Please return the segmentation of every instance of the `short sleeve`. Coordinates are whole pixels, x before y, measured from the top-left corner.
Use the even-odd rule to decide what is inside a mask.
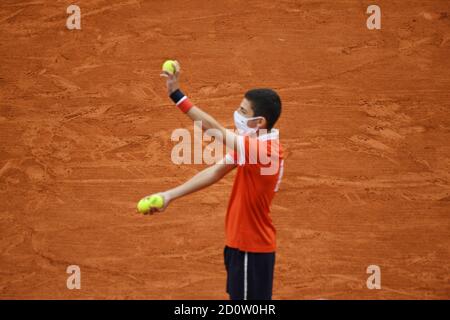
[[[236,148],[237,156],[235,156],[235,160],[238,165],[253,164],[266,165],[275,160],[276,161],[279,154],[278,141],[274,140],[267,140],[259,139],[255,137],[245,136],[237,136],[237,146]]]
[[[261,141],[259,141],[256,137],[244,136],[238,136],[237,141],[237,165],[252,164],[258,164],[258,147],[264,149],[264,147],[260,145]],[[266,144],[264,140],[263,144]]]
[[[224,159],[225,164],[236,164],[237,162],[237,153],[233,151],[229,151],[231,152],[227,153]]]

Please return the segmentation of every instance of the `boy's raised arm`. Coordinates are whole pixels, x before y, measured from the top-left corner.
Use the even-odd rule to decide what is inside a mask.
[[[164,72],[160,75],[166,77],[166,82],[168,93],[170,97],[180,110],[195,122],[200,121],[202,125],[202,130],[215,129],[220,131],[222,143],[232,150],[236,152],[236,146],[237,134],[221,125],[216,119],[198,107],[193,105],[188,98],[179,88],[179,71],[177,71],[173,74]]]

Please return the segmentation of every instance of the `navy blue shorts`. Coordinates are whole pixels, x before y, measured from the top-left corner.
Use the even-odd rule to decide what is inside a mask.
[[[275,262],[275,252],[269,253],[258,253],[244,252],[237,249],[225,246],[224,253],[224,260],[227,273],[227,292],[231,300],[271,300],[272,296],[273,278]]]

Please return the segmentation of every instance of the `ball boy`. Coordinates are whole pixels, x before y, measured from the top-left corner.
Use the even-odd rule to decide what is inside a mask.
[[[189,99],[179,88],[179,70],[173,74],[168,72],[162,74],[166,79],[168,94],[178,108],[194,121],[201,121],[203,130],[216,129],[221,133],[221,140],[231,150],[222,160],[200,172],[183,184],[172,189],[160,193],[164,199],[164,207],[160,209],[152,209],[150,213],[164,210],[172,201],[202,189],[217,182],[236,167],[237,171],[228,206],[225,223],[226,243],[224,250],[224,261],[227,274],[227,292],[231,300],[244,300],[249,299],[268,300],[272,299],[272,291],[276,245],[275,229],[270,216],[270,205],[277,190],[283,174],[283,157],[279,140],[279,131],[273,127],[281,114],[281,101],[277,93],[270,89],[254,89],[247,92],[233,116],[238,133],[227,129],[206,112],[191,103]]]

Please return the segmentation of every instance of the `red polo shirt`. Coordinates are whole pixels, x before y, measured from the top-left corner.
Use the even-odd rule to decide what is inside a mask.
[[[238,165],[237,172],[229,202],[225,223],[226,235],[226,245],[247,252],[258,252],[263,253],[276,251],[276,231],[270,216],[270,205],[277,190],[283,174],[283,157],[279,139],[278,130],[272,129],[270,133],[257,137],[239,136],[237,140],[237,152],[227,154],[226,159],[227,163],[234,163]]]

